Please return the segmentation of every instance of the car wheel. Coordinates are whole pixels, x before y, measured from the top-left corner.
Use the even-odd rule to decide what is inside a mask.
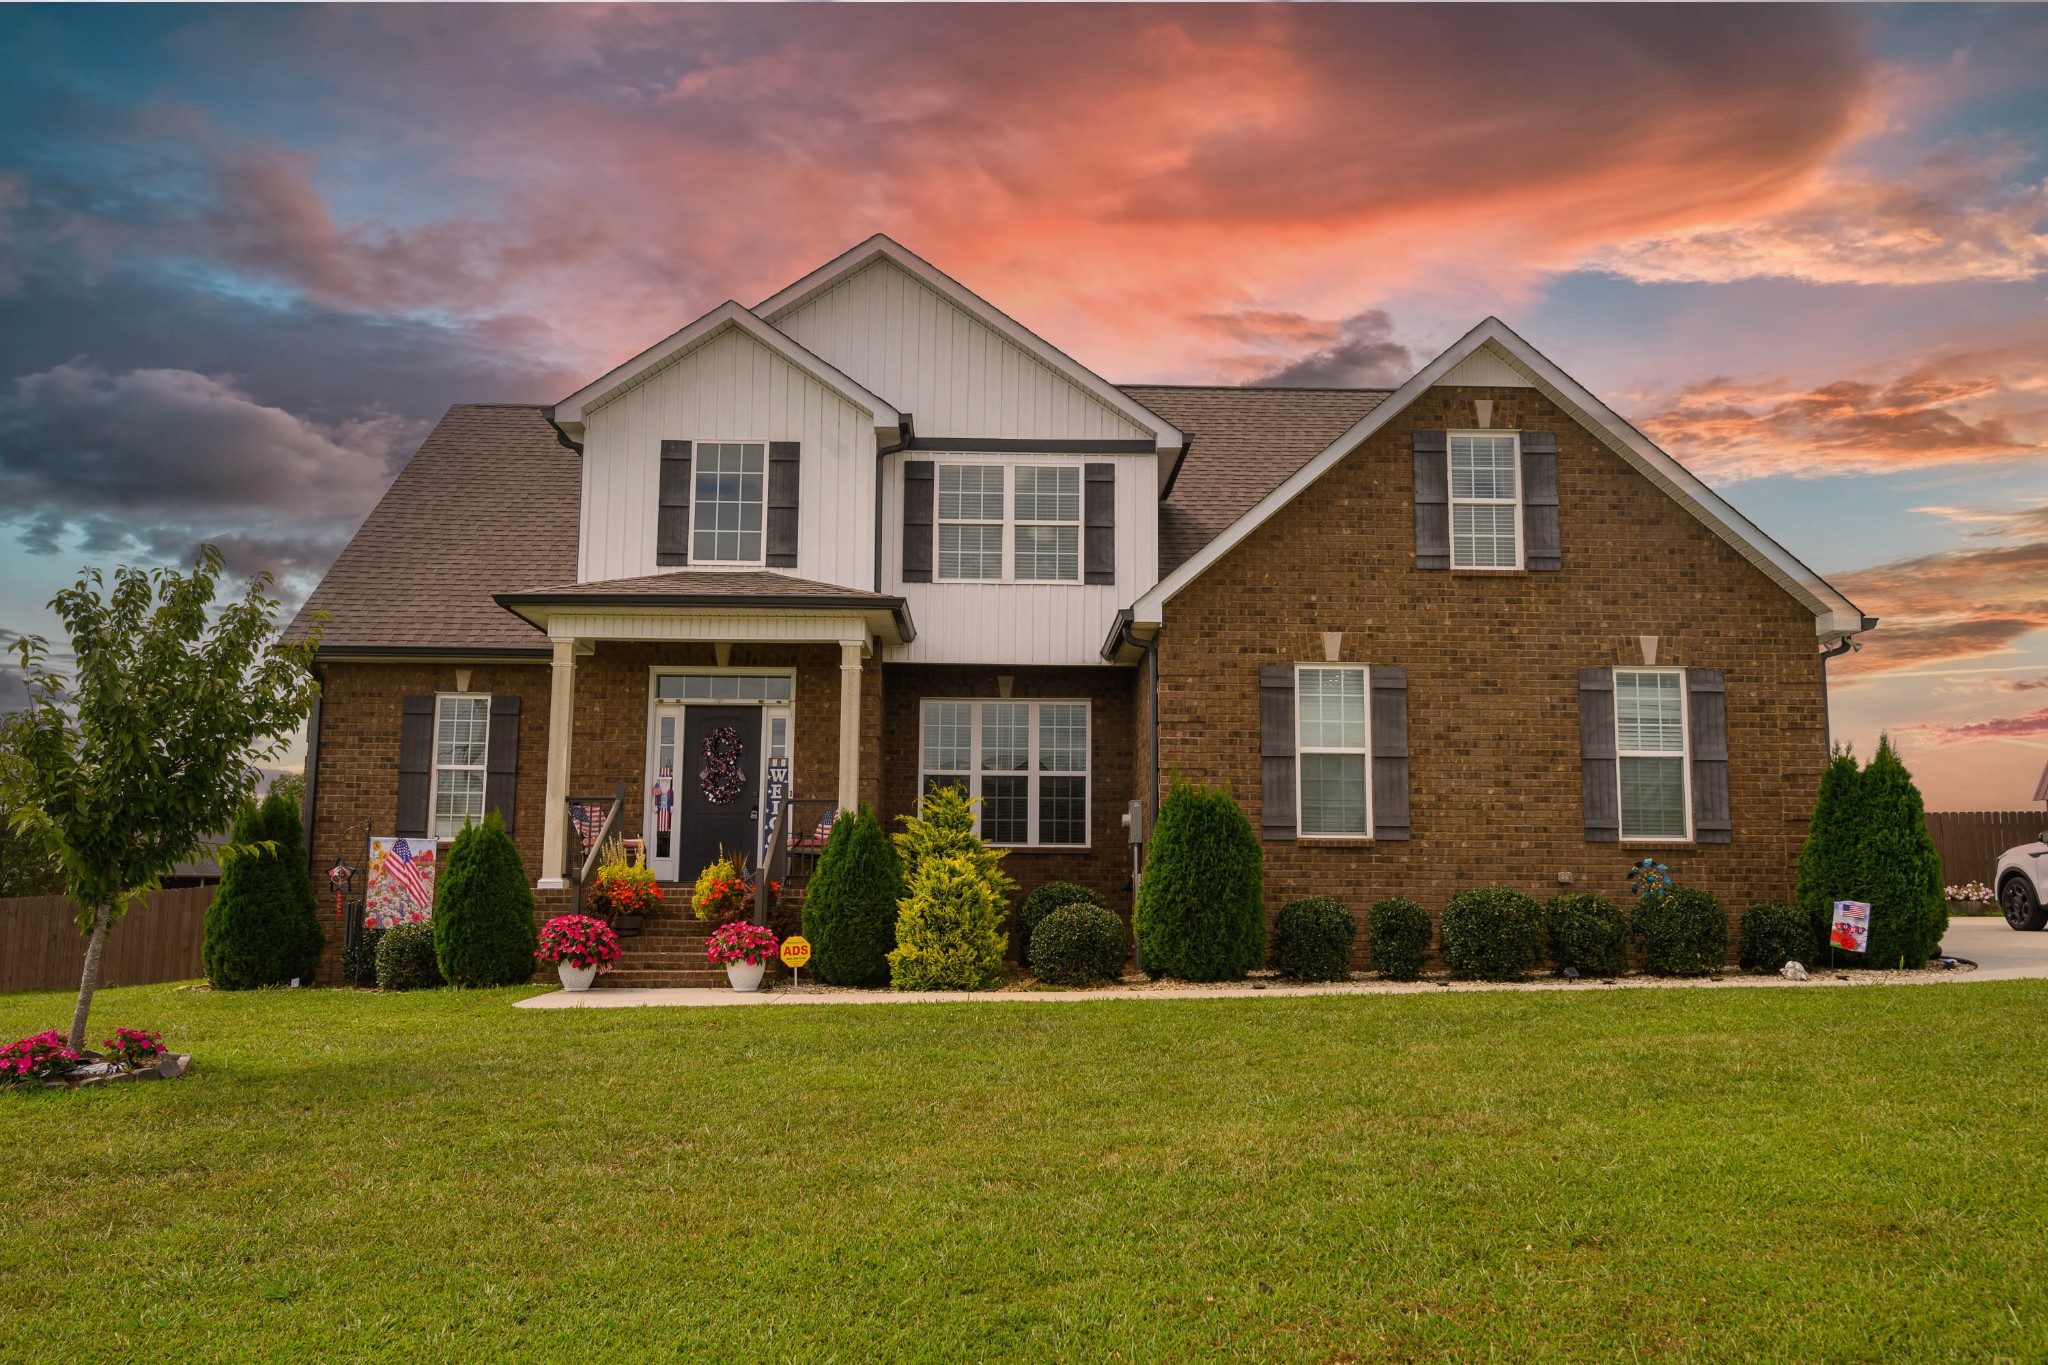
[[[2039,931],[2048,923],[2048,912],[2045,912],[2027,879],[2023,876],[2016,875],[2008,878],[2000,890],[2000,903],[2009,926],[2016,931]]]

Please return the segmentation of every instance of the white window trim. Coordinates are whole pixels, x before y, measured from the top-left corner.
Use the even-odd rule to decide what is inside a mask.
[[[1355,842],[1372,838],[1374,827],[1372,780],[1372,706],[1370,666],[1363,664],[1320,662],[1297,662],[1295,666],[1294,705],[1296,836],[1298,841],[1332,841]],[[1303,812],[1302,786],[1305,766],[1300,760],[1307,754],[1361,754],[1364,760],[1364,829],[1358,833],[1309,833],[1302,828]],[[1362,675],[1364,699],[1364,743],[1357,747],[1308,746],[1303,743],[1300,696],[1300,676],[1304,669],[1356,671]]]
[[[489,738],[491,693],[436,693],[433,721],[428,816],[430,836],[440,842],[449,842],[456,835],[439,833],[439,791],[441,774],[445,771],[477,772],[483,779],[483,804],[477,819],[479,825],[488,812]],[[442,764],[439,760],[439,739],[443,706],[450,701],[483,701],[485,714],[485,741],[482,761],[476,764]]]
[[[1086,460],[1052,454],[1016,453],[991,454],[959,453],[938,453],[934,459],[933,554],[933,583],[971,585],[995,583],[1053,587],[1080,586],[1086,582]],[[1059,467],[1080,470],[1077,518],[1070,523],[1019,519],[1016,515],[1014,471],[1021,467]],[[947,467],[974,466],[1002,469],[1002,515],[999,521],[942,518],[939,512],[939,470]],[[942,575],[938,548],[939,528],[945,525],[1000,526],[1002,573],[996,578],[959,578]],[[1019,578],[1016,574],[1016,541],[1018,527],[1073,526],[1077,532],[1076,576],[1070,579]]]
[[[770,473],[769,442],[762,438],[705,438],[694,443],[691,464],[691,489],[689,555],[689,565],[717,569],[740,567],[766,567],[768,484]],[[759,445],[762,451],[762,484],[760,541],[763,552],[753,559],[700,558],[696,553],[698,529],[697,520],[702,503],[695,495],[695,482],[701,470],[702,449],[708,445]]]
[[[677,665],[653,665],[648,668],[648,686],[645,753],[641,786],[643,855],[649,866],[654,866],[654,833],[653,784],[659,772],[659,721],[663,707],[675,709],[677,753],[674,776],[680,801],[680,785],[689,771],[681,748],[686,710],[690,706],[757,707],[763,711],[762,734],[758,757],[760,779],[765,782],[772,724],[777,717],[785,718],[792,793],[795,789],[796,771],[794,767],[797,669],[790,667],[732,667]],[[791,698],[783,699],[734,698],[730,699],[663,698],[659,695],[660,679],[665,676],[723,674],[746,676],[785,676],[791,680]],[[672,840],[672,853],[663,862],[664,868],[679,856],[679,840]],[[674,871],[678,879],[683,874],[678,866]]]
[[[1616,802],[1616,823],[1619,841],[1626,844],[1686,844],[1694,841],[1691,769],[1692,759],[1690,736],[1690,701],[1684,668],[1617,667],[1612,671],[1615,688]],[[1626,758],[1680,758],[1683,831],[1676,835],[1630,835],[1626,829],[1626,817],[1620,789],[1622,760]],[[1652,751],[1623,749],[1620,736],[1619,677],[1624,674],[1676,676],[1679,681],[1678,693],[1680,702],[1679,724],[1681,747],[1676,754],[1669,750]]]
[[[1448,541],[1452,571],[1464,573],[1518,572],[1525,569],[1527,553],[1524,508],[1525,491],[1521,455],[1521,430],[1480,429],[1451,431],[1447,433],[1445,452],[1445,484],[1449,520]],[[1450,442],[1459,437],[1481,437],[1496,438],[1505,435],[1513,440],[1513,468],[1515,495],[1513,499],[1458,498],[1455,494],[1451,466]],[[1456,512],[1459,505],[1493,507],[1513,506],[1515,558],[1513,565],[1457,565]]]
[[[1027,843],[990,843],[991,847],[1061,851],[1089,849],[1092,845],[1093,790],[1093,749],[1096,736],[1091,700],[1073,697],[1015,697],[1011,698],[927,697],[921,701],[918,714],[918,756],[917,789],[921,809],[927,777],[966,777],[969,799],[980,799],[983,774],[981,765],[983,710],[986,705],[1020,704],[1029,707],[1027,768],[1021,773],[999,773],[994,776],[1027,776]],[[1076,705],[1083,708],[1087,718],[1087,742],[1083,770],[1044,772],[1040,769],[1040,708],[1049,705]],[[962,774],[928,767],[926,710],[934,704],[965,704],[971,707],[968,773]],[[1083,781],[1083,841],[1071,843],[1040,843],[1040,777],[1081,777]],[[975,806],[975,833],[981,833],[981,808]]]

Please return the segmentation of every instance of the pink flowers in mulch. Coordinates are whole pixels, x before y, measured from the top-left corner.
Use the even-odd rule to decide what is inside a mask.
[[[81,1055],[67,1046],[64,1037],[54,1029],[44,1033],[21,1039],[0,1050],[0,1080],[19,1083],[40,1081],[62,1075],[80,1063]]]
[[[619,941],[612,928],[601,920],[588,916],[572,914],[554,917],[542,928],[535,956],[541,961],[552,965],[566,962],[578,970],[596,966],[600,973],[608,972],[620,953]]]
[[[131,1067],[153,1062],[165,1052],[160,1033],[155,1031],[124,1028],[116,1028],[114,1037],[102,1041],[103,1056],[108,1060],[115,1061]]]
[[[720,926],[712,932],[707,942],[707,956],[712,964],[721,966],[736,963],[757,964],[765,962],[776,953],[780,945],[778,938],[770,929],[743,921],[732,921]]]

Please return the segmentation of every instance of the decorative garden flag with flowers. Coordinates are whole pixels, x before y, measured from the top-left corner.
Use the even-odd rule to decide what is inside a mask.
[[[1870,904],[1861,902],[1839,901],[1834,903],[1830,940],[1834,947],[1850,952],[1861,953],[1867,950],[1870,916]]]
[[[372,837],[365,908],[365,925],[382,928],[429,920],[433,908],[437,845],[432,838]]]

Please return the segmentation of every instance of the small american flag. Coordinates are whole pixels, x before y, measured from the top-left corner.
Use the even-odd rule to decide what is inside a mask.
[[[385,870],[404,888],[410,900],[423,909],[430,909],[430,898],[425,882],[413,860],[411,848],[405,839],[399,838],[391,845],[387,855]]]

